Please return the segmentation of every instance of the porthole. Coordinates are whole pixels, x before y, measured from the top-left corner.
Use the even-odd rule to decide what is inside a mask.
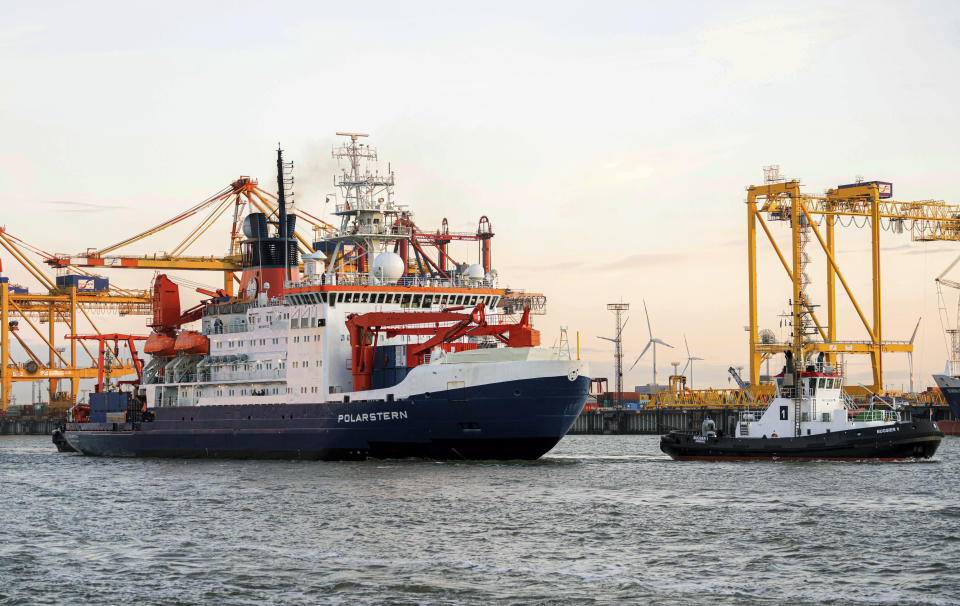
[[[431,396],[430,392],[425,392],[424,397],[427,399],[429,399]]]
[[[518,389],[514,391],[514,395],[515,397],[519,397],[521,395],[521,391]]]

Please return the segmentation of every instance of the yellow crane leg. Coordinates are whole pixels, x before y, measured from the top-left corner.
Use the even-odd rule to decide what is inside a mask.
[[[11,376],[11,370],[9,364],[9,308],[8,304],[9,292],[9,284],[5,282],[0,284],[0,411],[5,412],[7,408],[10,398]]]
[[[751,386],[759,386],[759,375],[761,363],[760,356],[756,351],[758,341],[757,302],[756,234],[756,216],[757,210],[755,193],[752,187],[748,194],[747,213],[748,288],[749,324],[749,352],[750,378]]]
[[[75,286],[71,286],[69,291],[70,301],[70,315],[69,320],[70,324],[69,328],[70,336],[75,337],[77,333],[76,327],[77,319],[77,292]],[[70,365],[72,369],[76,369],[77,365],[77,339],[70,338]],[[71,378],[71,401],[76,402],[79,387],[77,377]]]
[[[835,282],[836,274],[834,267],[829,258],[835,258],[835,217],[829,214],[825,219],[826,246],[829,257],[826,262],[827,315],[827,341],[832,342],[836,341],[836,325],[837,321],[836,312],[836,286]],[[826,356],[828,363],[832,364],[836,364],[836,356],[829,352]]]
[[[875,186],[871,193],[872,202],[871,209],[872,268],[873,272],[873,333],[876,350],[872,353],[874,384],[872,388],[875,393],[880,393],[883,389],[883,369],[881,343],[882,345],[881,302],[880,244],[880,202],[878,193]]]
[[[55,309],[52,302],[48,308],[48,329],[49,341],[51,346],[48,352],[48,368],[54,368],[56,364],[55,355]],[[58,387],[58,380],[51,378],[48,383],[48,404],[53,403]]]

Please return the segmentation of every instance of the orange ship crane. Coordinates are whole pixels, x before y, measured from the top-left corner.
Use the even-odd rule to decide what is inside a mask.
[[[384,332],[387,338],[404,335],[419,336],[433,335],[429,339],[421,343],[407,345],[408,365],[417,366],[424,363],[428,354],[434,347],[448,345],[464,337],[491,336],[510,347],[534,347],[540,345],[540,332],[532,328],[529,318],[529,310],[525,311],[520,321],[515,324],[487,324],[484,303],[480,303],[468,314],[454,313],[462,308],[450,308],[437,312],[374,312],[363,314],[351,314],[346,321],[351,344],[351,367],[354,379],[354,391],[361,391],[371,389],[375,354],[379,333]],[[453,323],[449,326],[440,327],[446,323]]]
[[[118,385],[126,384],[135,385],[142,383],[143,361],[138,355],[135,343],[137,341],[145,341],[148,337],[134,335],[113,333],[112,334],[78,335],[68,335],[66,339],[87,340],[96,340],[99,344],[97,382],[95,386],[95,393],[103,392],[104,377],[107,366],[106,354],[110,340],[114,343],[112,351],[114,359],[119,359],[121,342],[126,343],[132,359],[137,376],[135,380],[125,380],[117,381]]]

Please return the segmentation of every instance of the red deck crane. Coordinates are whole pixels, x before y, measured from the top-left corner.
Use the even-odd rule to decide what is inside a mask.
[[[540,345],[540,332],[532,328],[529,318],[529,309],[525,309],[520,321],[515,324],[487,324],[484,303],[480,303],[468,314],[454,313],[464,308],[451,308],[436,312],[375,312],[348,316],[346,324],[350,337],[352,353],[352,368],[355,391],[367,390],[371,388],[375,354],[379,333],[384,332],[388,338],[403,335],[425,336],[432,335],[429,340],[408,346],[407,354],[408,366],[417,366],[424,363],[427,355],[434,347],[448,345],[461,338],[469,336],[492,336],[510,347],[532,347]],[[454,323],[441,328],[444,323]]]

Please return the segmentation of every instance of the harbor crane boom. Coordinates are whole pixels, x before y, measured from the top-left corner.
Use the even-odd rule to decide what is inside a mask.
[[[898,233],[909,231],[913,241],[960,241],[960,206],[932,200],[901,202],[892,200],[892,184],[880,181],[859,182],[830,189],[823,195],[809,195],[801,192],[799,181],[779,178],[779,167],[766,167],[766,184],[747,188],[747,230],[750,380],[752,385],[758,385],[761,363],[771,355],[790,350],[789,344],[760,342],[757,315],[757,226],[764,232],[793,286],[791,302],[812,320],[811,325],[821,341],[806,344],[804,352],[823,352],[832,363],[838,354],[865,354],[870,356],[873,372],[872,391],[883,391],[883,352],[912,352],[912,342],[883,340],[882,322],[880,232],[886,230]],[[872,276],[872,318],[868,319],[853,293],[836,260],[835,228],[838,223],[842,226],[869,225],[871,230]],[[821,322],[804,287],[809,279],[803,268],[806,256],[805,247],[814,238],[826,257],[826,322]],[[838,279],[867,333],[868,341],[838,341],[837,333],[836,283]],[[791,227],[791,263],[785,257],[767,225],[767,221],[786,221]]]

